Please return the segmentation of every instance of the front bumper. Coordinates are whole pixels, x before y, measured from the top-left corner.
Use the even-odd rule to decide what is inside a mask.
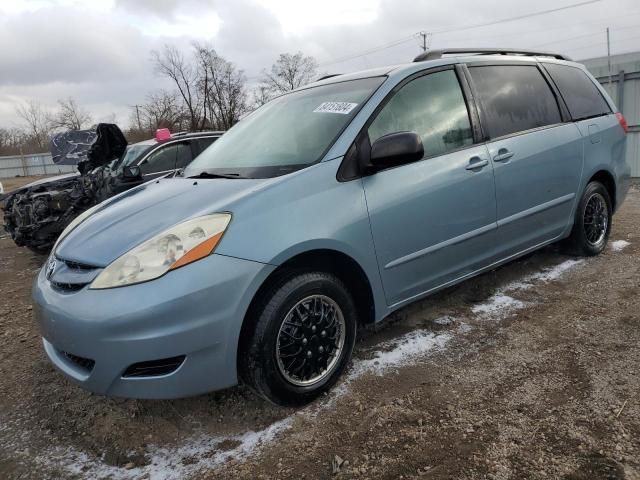
[[[87,286],[76,292],[66,292],[53,287],[47,279],[43,268],[35,280],[33,291],[34,312],[41,329],[45,350],[53,364],[75,383],[92,392],[112,396],[139,398],[177,398],[229,387],[237,383],[236,361],[238,341],[243,318],[250,302],[258,288],[275,267],[270,265],[214,254],[202,260],[171,272],[160,278],[143,284],[104,290],[90,290]],[[133,364],[185,355],[184,362],[173,372],[159,376],[124,378],[123,373]],[[79,357],[90,362],[71,361]]]

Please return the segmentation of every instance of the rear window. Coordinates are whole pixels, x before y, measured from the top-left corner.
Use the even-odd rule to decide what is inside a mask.
[[[469,68],[484,114],[484,118],[490,137],[494,138],[518,132],[546,126],[561,122],[561,116],[556,99],[547,82],[536,66],[520,65],[501,65],[499,66],[478,66]]]
[[[578,120],[590,117],[611,113],[611,109],[601,93],[591,79],[587,76],[585,72],[578,68],[564,65],[554,64],[545,64],[545,67],[556,84],[566,104],[573,119]]]

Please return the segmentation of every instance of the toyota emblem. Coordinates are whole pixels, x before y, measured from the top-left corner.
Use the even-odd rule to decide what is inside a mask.
[[[46,272],[46,279],[50,279],[55,270],[56,266],[56,262],[55,257],[52,256],[49,260],[47,265]]]

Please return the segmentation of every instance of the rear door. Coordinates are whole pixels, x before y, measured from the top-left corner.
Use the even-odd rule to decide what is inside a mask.
[[[396,305],[470,273],[489,263],[495,249],[496,209],[493,173],[485,145],[475,143],[469,113],[456,69],[450,68],[420,75],[400,86],[372,121],[367,131],[369,144],[390,133],[413,131],[421,136],[426,154],[421,161],[385,170],[362,178],[377,257],[388,304]]]
[[[471,64],[468,70],[472,80],[474,92],[479,104],[483,126],[488,137],[487,147],[494,167],[497,205],[498,240],[502,249],[502,256],[507,257],[556,238],[564,232],[570,222],[582,170],[582,137],[574,124],[564,122],[560,104],[554,89],[540,67],[534,63]]]

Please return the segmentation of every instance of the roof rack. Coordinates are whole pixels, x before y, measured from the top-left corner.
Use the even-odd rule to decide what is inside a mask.
[[[414,62],[419,62],[423,61],[439,59],[448,54],[467,54],[490,55],[511,55],[534,56],[538,56],[551,57],[560,60],[565,60],[570,61],[571,59],[564,55],[556,53],[529,50],[511,49],[485,48],[452,48],[450,49],[443,49],[428,51],[421,54],[414,58]]]
[[[326,79],[331,78],[342,75],[343,74],[327,74],[317,79],[316,81],[321,81]]]
[[[210,134],[217,134],[224,133],[224,131],[214,130],[197,130],[193,131],[183,131],[172,133],[172,138],[191,135],[191,136],[195,135]]]

